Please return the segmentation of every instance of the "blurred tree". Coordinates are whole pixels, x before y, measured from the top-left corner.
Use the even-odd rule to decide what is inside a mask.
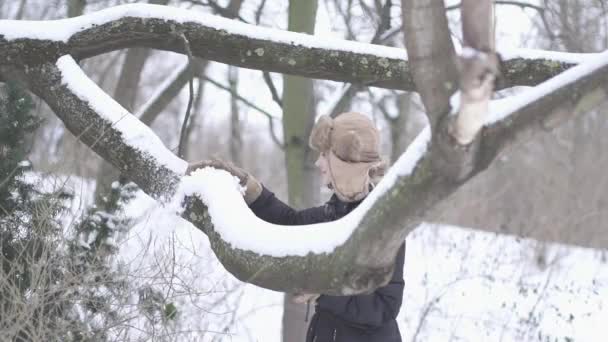
[[[316,157],[308,145],[308,137],[313,125],[316,113],[313,85],[313,79],[296,76],[284,75],[282,103],[283,107],[283,125],[287,178],[288,202],[292,207],[301,209],[318,205],[320,188],[319,180],[314,163]],[[284,300],[282,342],[296,342],[305,340],[307,325],[307,304],[294,304],[291,294],[286,294]],[[288,30],[302,33],[314,34],[317,9],[317,0],[302,1],[296,0],[289,0]]]

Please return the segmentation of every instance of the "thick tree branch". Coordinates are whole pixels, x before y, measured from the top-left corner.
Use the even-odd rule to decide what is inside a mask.
[[[159,163],[155,153],[155,147],[162,146],[160,140],[154,141],[148,146],[149,150],[142,150],[124,142],[125,136],[116,126],[120,124],[132,124],[134,128],[133,134],[138,134],[137,130],[146,130],[148,127],[131,122],[134,118],[124,109],[119,113],[115,113],[119,118],[113,122],[101,117],[88,103],[73,92],[64,84],[61,72],[55,64],[45,63],[36,67],[24,68],[16,68],[0,67],[1,73],[14,80],[24,83],[31,91],[44,100],[66,126],[67,129],[96,153],[109,162],[141,187],[148,194],[156,199],[164,201],[170,199],[174,192],[179,181],[177,168],[184,172],[187,166],[185,162],[173,160],[174,167]],[[114,101],[109,96],[104,94],[108,100]],[[114,102],[116,108],[121,106]]]
[[[416,90],[403,49],[339,40],[316,40],[313,36],[258,27],[192,11],[164,6],[137,4],[119,6],[93,14],[65,20],[50,22],[0,21],[0,64],[39,64],[70,53],[77,60],[128,47],[144,47],[177,52],[185,54],[184,46],[175,32],[183,32],[192,44],[194,56],[242,67],[280,73],[410,91]],[[525,63],[534,63],[536,68],[522,67],[522,61],[507,61],[503,64],[505,80],[501,87],[537,84],[573,65],[572,63],[548,63],[539,59]],[[61,32],[54,35],[47,32]]]
[[[447,22],[443,0],[402,0],[405,43],[417,90],[426,109],[431,127],[435,127],[440,118],[448,112],[450,107],[449,100],[450,96],[456,91],[458,75],[455,62],[456,57]]]

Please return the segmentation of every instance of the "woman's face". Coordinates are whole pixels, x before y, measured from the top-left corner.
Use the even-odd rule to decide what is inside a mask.
[[[324,153],[320,153],[315,165],[320,170],[321,174],[321,180],[323,184],[327,186],[331,183],[328,160],[327,156],[327,152],[322,152]]]

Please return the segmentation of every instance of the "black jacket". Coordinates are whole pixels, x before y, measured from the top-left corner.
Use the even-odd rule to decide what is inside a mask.
[[[308,331],[307,342],[377,342],[401,342],[401,336],[395,319],[400,309],[404,290],[403,272],[405,249],[405,242],[397,254],[394,273],[390,282],[369,295],[339,296],[320,295],[316,304],[316,312],[311,321]],[[250,206],[253,212],[260,218],[268,222],[283,225],[300,225],[332,221],[340,218],[347,214],[357,206],[360,202],[352,203],[343,202],[334,195],[328,202],[321,206],[298,211],[293,209],[275,197],[273,193],[264,188],[260,196]]]

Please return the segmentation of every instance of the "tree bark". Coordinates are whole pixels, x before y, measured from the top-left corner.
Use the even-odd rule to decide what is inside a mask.
[[[117,84],[114,91],[114,99],[129,111],[133,111],[143,69],[148,58],[151,52],[149,49],[141,48],[128,49],[124,59]],[[95,194],[96,202],[100,204],[100,200],[110,192],[112,183],[118,179],[120,175],[120,171],[115,169],[109,162],[102,162],[97,172]]]
[[[17,50],[10,48],[15,44],[0,36],[0,59],[33,63],[69,54],[78,60],[125,48],[142,47],[185,53],[182,42],[177,37],[175,32],[183,32],[191,42],[194,56],[237,66],[311,78],[324,79],[370,86],[416,91],[409,61],[404,58],[387,58],[369,54],[315,47],[299,46],[295,47],[288,43],[274,42],[267,39],[254,38],[221,30],[199,23],[190,22],[184,23],[156,18],[140,18],[128,16],[126,12],[124,17],[96,26],[76,31],[67,42],[32,39],[25,39],[18,41],[23,47]],[[518,85],[535,85],[537,81],[545,80],[572,66],[573,64],[537,59],[534,68],[522,67],[521,62],[517,60],[504,62],[501,71],[505,78],[500,87],[506,87]],[[370,50],[375,48],[371,44],[355,43]],[[417,21],[416,25],[424,28],[424,22]],[[146,9],[146,5],[137,5]],[[436,8],[433,13],[439,15]],[[418,29],[412,27],[413,33]],[[420,45],[426,41],[421,39]],[[440,70],[434,70],[440,75]]]
[[[420,0],[416,1],[402,0],[403,28],[404,28],[405,44],[416,88],[426,109],[431,127],[435,127],[441,117],[448,113],[450,108],[449,98],[457,89],[458,72],[456,66],[456,56],[449,30],[445,13],[444,0]]]

